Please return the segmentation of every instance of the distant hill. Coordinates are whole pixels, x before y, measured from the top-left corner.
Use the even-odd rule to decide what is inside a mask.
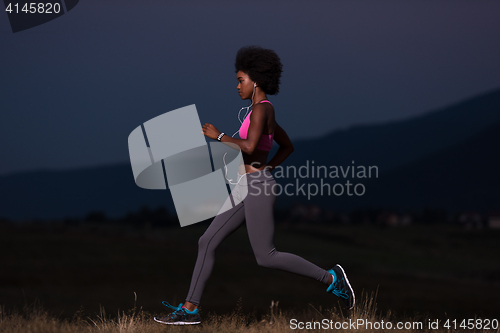
[[[74,170],[25,172],[8,176],[0,177],[0,200],[2,204],[0,210],[0,217],[6,217],[10,219],[44,219],[74,217],[83,217],[91,211],[101,211],[112,217],[119,217],[129,212],[135,212],[145,205],[155,208],[164,204],[171,213],[175,214],[174,206],[169,191],[153,190],[146,190],[136,186],[134,180],[130,164],[123,163],[118,165]]]
[[[294,143],[295,151],[286,161],[286,165],[304,165],[306,159],[314,160],[316,165],[350,165],[353,159],[357,165],[377,165],[381,171],[385,172],[399,166],[407,164],[431,153],[439,151],[472,136],[500,120],[500,90],[496,90],[438,110],[432,111],[414,118],[382,124],[354,126],[348,129],[333,132],[325,136],[314,139]]]
[[[428,204],[449,209],[459,208],[489,209],[498,202],[496,190],[499,186],[498,178],[493,170],[498,170],[498,147],[500,128],[500,89],[415,118],[382,124],[355,126],[346,130],[335,131],[328,135],[316,139],[294,142],[295,151],[283,165],[298,167],[314,160],[315,165],[339,166],[360,165],[376,165],[379,170],[379,178],[364,182],[367,192],[365,196],[355,198],[339,197],[314,197],[313,202],[334,209],[348,209],[369,206],[404,208],[418,208]],[[18,219],[82,217],[91,211],[102,211],[111,216],[117,217],[146,205],[152,208],[162,205],[175,214],[173,202],[169,191],[145,190],[135,186],[129,162],[112,166],[61,171],[46,171],[26,172],[0,177],[0,218]],[[278,207],[285,207],[294,201],[308,202],[305,197],[287,197],[282,195],[277,202]],[[277,179],[279,183],[289,182],[284,179]],[[345,182],[341,179],[333,182]],[[273,147],[272,154],[278,147]]]
[[[354,181],[364,183],[366,190],[366,194],[358,197],[341,196],[337,197],[319,197],[315,199],[315,203],[335,209],[350,209],[366,207],[381,207],[399,210],[420,210],[426,208],[441,208],[451,212],[460,212],[471,210],[487,213],[489,210],[500,210],[500,120],[475,135],[449,147],[429,154],[410,163],[380,174],[378,179],[363,180],[359,179]]]

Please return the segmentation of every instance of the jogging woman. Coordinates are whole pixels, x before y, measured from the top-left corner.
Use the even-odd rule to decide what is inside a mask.
[[[280,59],[274,51],[254,46],[240,48],[237,54],[235,64],[236,69],[237,89],[241,99],[251,101],[251,110],[243,121],[239,131],[239,139],[221,133],[216,127],[208,123],[203,125],[202,133],[209,138],[223,142],[238,145],[242,153],[245,170],[238,178],[244,175],[247,181],[238,182],[231,194],[239,203],[232,208],[217,215],[199,240],[198,255],[185,303],[175,307],[164,301],[163,304],[175,311],[163,317],[154,317],[156,321],[166,324],[199,324],[201,321],[198,310],[202,293],[214,265],[214,251],[222,241],[245,222],[248,230],[250,242],[258,264],[265,267],[283,270],[312,278],[328,286],[326,290],[342,298],[348,310],[354,307],[355,299],[353,291],[342,267],[338,264],[328,271],[294,254],[277,251],[274,245],[274,226],[273,209],[276,197],[271,188],[276,182],[270,172],[284,161],[295,150],[285,130],[279,126],[275,118],[275,111],[271,102],[267,100],[267,95],[278,94],[282,67]],[[267,162],[269,152],[275,140],[280,147],[272,159]]]

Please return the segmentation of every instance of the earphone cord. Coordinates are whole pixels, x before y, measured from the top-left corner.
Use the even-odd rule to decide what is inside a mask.
[[[226,152],[223,157],[223,159],[225,167],[225,177],[229,183],[233,185],[237,185],[240,181],[246,174],[246,173],[238,177],[238,181],[235,183],[232,182],[232,179],[228,179],[227,176],[227,167],[225,161],[225,155],[228,153]]]
[[[245,107],[243,107],[239,110],[238,115],[238,119],[241,125],[248,114],[250,110],[250,109],[253,105],[253,99],[255,91],[255,86],[254,86],[251,100],[251,104],[249,106]],[[242,121],[240,118],[240,112],[246,108],[247,110],[243,119]],[[233,138],[235,134],[239,132],[239,130],[232,135]]]
[[[255,85],[254,83],[253,91],[251,99],[251,103],[249,106],[241,108],[238,113],[238,120],[240,121],[240,125],[242,124],[244,120],[248,114],[250,110],[250,109],[253,105],[253,99],[255,92]],[[225,177],[228,182],[233,185],[237,185],[240,181],[247,173],[241,175],[236,183],[233,183],[232,180],[227,178],[227,166],[225,162],[225,157],[227,153],[228,152],[226,152],[223,157],[223,161],[225,170]],[[243,119],[243,121],[240,118],[240,112],[246,108],[247,110]],[[232,135],[233,138],[235,134],[239,132],[239,130]]]

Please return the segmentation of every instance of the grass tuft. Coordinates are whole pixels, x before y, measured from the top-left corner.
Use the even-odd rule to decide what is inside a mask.
[[[243,299],[239,298],[235,308],[230,313],[222,314],[210,313],[203,317],[201,325],[168,326],[168,331],[177,332],[188,332],[241,333],[274,332],[278,333],[291,331],[291,320],[295,319],[299,322],[317,322],[342,323],[362,319],[368,322],[390,322],[394,324],[399,321],[424,323],[422,328],[397,329],[393,331],[410,333],[417,332],[449,332],[442,327],[438,329],[431,329],[426,326],[427,318],[418,314],[413,317],[398,318],[390,310],[384,314],[378,313],[376,301],[378,290],[369,294],[363,290],[357,300],[356,307],[351,311],[344,310],[340,304],[332,308],[316,308],[311,304],[307,307],[293,311],[282,311],[279,307],[279,301],[272,300],[269,313],[260,318],[256,318],[254,314],[243,313]],[[92,333],[96,332],[107,333],[147,333],[165,332],[167,326],[156,322],[152,319],[153,315],[134,303],[134,308],[124,311],[119,311],[115,317],[106,313],[104,307],[100,306],[99,313],[93,316],[86,315],[83,307],[76,312],[71,319],[61,319],[45,311],[41,303],[36,300],[33,304],[25,305],[21,311],[15,310],[6,310],[4,305],[0,306],[0,332],[21,333],[80,333],[85,332]],[[379,332],[388,330],[364,328],[358,329],[346,328],[332,328],[338,332]],[[324,332],[325,328],[316,327],[311,329],[298,331],[319,332]],[[500,331],[488,329],[488,333],[495,333]],[[474,332],[486,332],[485,330],[477,330]]]

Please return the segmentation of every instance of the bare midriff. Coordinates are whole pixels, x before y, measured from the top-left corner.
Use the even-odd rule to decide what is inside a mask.
[[[239,170],[240,174],[256,172],[265,168],[267,162],[268,154],[269,156],[269,151],[262,150],[258,149],[254,149],[252,156],[242,152],[242,155],[244,163],[245,170]]]

